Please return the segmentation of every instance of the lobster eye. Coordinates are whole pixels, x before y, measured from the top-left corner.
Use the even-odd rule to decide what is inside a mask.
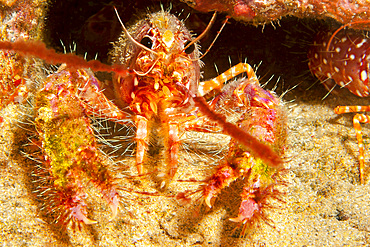
[[[193,43],[192,45],[185,49],[185,53],[187,54],[191,54],[194,50],[195,48],[195,44]],[[190,43],[192,42],[190,41],[188,41],[186,42],[184,47],[185,47]]]
[[[146,47],[150,49],[151,49],[153,44],[152,40],[148,37],[144,37],[141,41],[140,43]]]

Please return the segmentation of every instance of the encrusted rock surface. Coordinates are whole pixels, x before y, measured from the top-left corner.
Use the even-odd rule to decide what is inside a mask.
[[[350,22],[362,20],[368,20],[370,16],[369,6],[370,2],[369,0],[355,0],[353,1],[341,0],[262,0],[264,1],[257,0],[182,0],[197,10],[206,12],[213,11],[225,12],[234,18],[238,20],[249,22],[251,21],[258,24],[278,20],[285,16],[289,15],[301,18],[306,17],[319,18],[330,17],[343,24]]]

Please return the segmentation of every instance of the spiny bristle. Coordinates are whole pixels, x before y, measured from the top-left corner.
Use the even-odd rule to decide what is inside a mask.
[[[257,209],[253,211],[251,215],[248,214],[250,218],[245,218],[241,217],[240,219],[236,218],[229,219],[232,221],[239,222],[243,223],[242,230],[239,236],[244,237],[252,238],[251,232],[258,228],[261,223],[265,224],[269,226],[274,229],[275,228],[274,223],[270,218],[268,214],[272,211],[275,211],[280,207],[275,205],[272,201],[274,201],[280,204],[285,202],[282,199],[284,193],[276,188],[284,184],[280,177],[275,183],[271,184],[254,195],[252,200],[257,204]],[[242,194],[242,200],[246,200],[249,196],[243,199],[243,192]],[[240,213],[241,215],[244,209],[240,208]],[[246,192],[250,189],[245,187],[244,190]],[[251,209],[247,209],[248,213]]]
[[[177,193],[175,197],[177,201],[178,201],[184,205],[188,204],[195,199],[195,201],[198,201],[203,199],[203,188],[199,188],[201,189],[192,190],[188,190],[183,192]],[[185,180],[184,182],[186,182]],[[203,201],[202,202],[203,204]]]
[[[205,162],[211,165],[219,161],[221,157],[221,155],[227,151],[227,144],[230,139],[228,136],[221,134],[214,134],[204,133],[197,131],[187,131],[182,135],[181,142],[181,149],[188,154],[187,157],[191,158],[190,163],[194,163],[195,161],[192,155],[196,155],[197,163],[201,161]]]

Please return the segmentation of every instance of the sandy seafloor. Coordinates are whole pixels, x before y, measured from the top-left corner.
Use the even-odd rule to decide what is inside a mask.
[[[325,100],[321,99],[325,92],[320,85],[307,90],[303,87],[299,87],[284,96],[287,101],[295,100],[286,104],[289,130],[286,167],[289,171],[286,177],[288,184],[284,198],[285,203],[277,203],[278,208],[268,215],[274,221],[275,229],[264,224],[255,232],[251,234],[251,239],[239,239],[237,224],[230,222],[228,218],[235,217],[238,209],[238,192],[241,187],[240,182],[225,190],[217,200],[213,209],[208,211],[196,201],[189,205],[182,206],[172,198],[161,196],[124,195],[118,216],[110,222],[110,210],[91,188],[89,192],[93,199],[89,203],[90,218],[98,220],[97,224],[89,226],[75,232],[71,230],[64,232],[46,223],[50,219],[43,217],[31,191],[30,172],[33,165],[19,154],[19,144],[13,139],[20,140],[22,131],[17,127],[12,126],[19,111],[18,106],[11,106],[3,110],[2,115],[6,119],[1,129],[0,202],[0,234],[2,246],[367,246],[370,228],[369,215],[370,204],[369,185],[359,185],[357,163],[358,149],[354,131],[352,127],[352,114],[337,116],[332,109],[343,102],[349,102],[354,105],[366,104],[367,100],[358,98],[343,90],[336,94],[329,95]],[[205,164],[195,158],[189,157],[189,153],[181,152],[180,167],[178,171],[178,178],[199,178],[211,170]],[[135,184],[150,191],[156,191],[153,177],[145,177]],[[184,190],[190,184],[182,182],[174,182],[167,190],[171,192]],[[364,140],[368,143],[370,132],[369,127],[364,125]],[[132,181],[123,181],[122,186],[131,187]],[[205,142],[212,141],[212,137],[202,137]],[[136,172],[131,159],[132,175]],[[366,162],[370,158],[367,151]]]

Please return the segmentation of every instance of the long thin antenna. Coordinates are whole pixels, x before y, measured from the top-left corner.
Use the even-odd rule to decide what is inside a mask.
[[[217,13],[218,12],[215,12],[212,17],[212,18],[204,31],[197,37],[192,41],[185,47],[184,48],[183,50],[185,50],[198,41],[204,37],[211,27],[215,21]]]
[[[227,15],[226,19],[220,29],[217,33],[216,37],[214,39],[206,51],[200,58],[199,58],[195,60],[199,60],[203,58],[210,50],[221,33],[221,32],[225,26],[230,17],[228,16]]]
[[[148,48],[137,41],[131,36],[121,20],[117,10],[115,6],[113,6],[117,17],[121,25],[124,32],[130,41],[134,43],[136,45],[147,51],[148,51],[158,56],[160,55],[156,52]]]

